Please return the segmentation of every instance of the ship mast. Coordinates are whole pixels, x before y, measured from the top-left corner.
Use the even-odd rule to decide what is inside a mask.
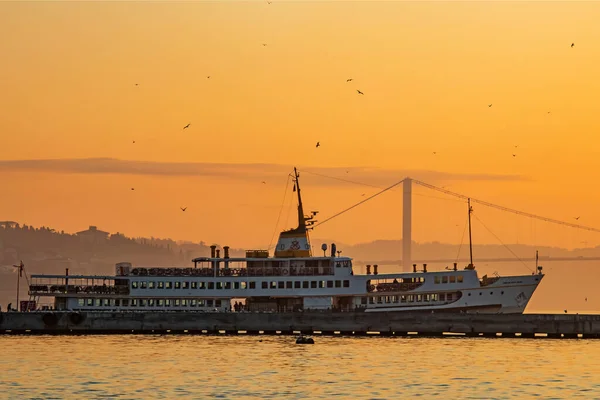
[[[298,203],[298,228],[297,228],[299,232],[306,232],[306,223],[303,208],[300,190],[299,181],[299,175],[297,171],[296,167],[294,167],[294,177],[295,175],[294,184],[294,189],[297,193]]]
[[[466,268],[470,269],[474,269],[473,260],[472,244],[471,223],[471,214],[473,210],[472,206],[471,208],[470,198],[468,198],[468,219],[469,237],[469,241],[470,259],[470,263],[468,267]]]

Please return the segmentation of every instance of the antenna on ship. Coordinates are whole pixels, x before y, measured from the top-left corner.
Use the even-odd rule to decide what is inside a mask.
[[[467,268],[468,269],[474,269],[473,261],[472,244],[471,223],[471,213],[473,212],[473,208],[471,207],[470,198],[468,198],[468,219],[469,237],[469,241],[470,259],[470,263]]]

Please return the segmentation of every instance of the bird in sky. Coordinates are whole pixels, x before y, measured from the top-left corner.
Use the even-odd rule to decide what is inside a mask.
[[[580,216],[574,218],[575,220],[579,220]]]
[[[136,143],[134,139],[133,142],[134,145]]]
[[[433,154],[434,155],[436,155],[438,153],[434,151]]]
[[[267,46],[267,44],[265,43],[263,43],[262,46]]]
[[[264,181],[262,181],[262,184],[266,184],[266,182]]]
[[[316,148],[320,147],[320,142],[317,142],[316,144]]]
[[[516,148],[518,148],[518,145],[513,146]]]
[[[350,78],[346,80],[346,82],[350,82],[354,79],[352,78]]]
[[[488,107],[492,107],[492,104],[488,104]]]
[[[357,93],[363,95],[365,94],[359,90],[357,90]]]
[[[189,122],[186,126],[185,125],[183,129],[185,129],[189,128],[191,124]]]
[[[139,86],[139,84],[137,83],[135,83],[135,86]]]
[[[585,299],[586,303],[587,301],[587,296]]]
[[[365,193],[362,193],[364,194],[360,195],[364,197],[365,195]]]
[[[187,207],[180,207],[180,208],[184,213],[186,211]]]
[[[513,157],[516,157],[516,154],[512,154]]]
[[[210,79],[210,76],[207,76],[207,79]]]
[[[131,190],[134,191],[136,189],[132,187]]]
[[[572,48],[576,45],[574,43],[571,43],[571,48]]]

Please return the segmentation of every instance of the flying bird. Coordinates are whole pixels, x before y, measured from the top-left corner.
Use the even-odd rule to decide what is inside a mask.
[[[492,104],[489,104],[488,107],[492,107]]]
[[[262,181],[262,184],[266,184],[266,182],[264,181]]]
[[[516,154],[512,154],[513,157],[516,157]]]
[[[183,129],[185,129],[189,128],[191,124],[189,122],[186,126],[185,125]]]
[[[136,143],[134,139],[133,144],[135,144]]]
[[[184,213],[186,211],[187,207],[180,207],[180,208]]]
[[[365,94],[359,90],[357,90],[357,93],[363,95]]]
[[[346,82],[350,82],[354,79],[352,78],[350,78],[346,80]]]
[[[267,44],[265,43],[261,44],[264,46],[267,46]]]
[[[135,83],[135,86],[139,86],[139,84],[137,83]]]
[[[575,45],[573,42],[571,45],[571,47],[572,49]]]
[[[210,79],[210,76],[207,76],[207,79]]]
[[[134,191],[135,190],[132,186],[131,190]]]
[[[433,154],[434,155],[438,154],[434,151]]]
[[[317,142],[316,144],[316,148],[320,147],[320,142]]]
[[[364,194],[360,195],[364,197],[365,195],[365,193],[362,193]]]
[[[574,218],[575,220],[579,220],[580,216]]]

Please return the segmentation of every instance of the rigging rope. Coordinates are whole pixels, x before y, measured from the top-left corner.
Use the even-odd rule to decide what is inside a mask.
[[[273,240],[277,232],[277,230],[282,212],[285,205],[285,202],[287,195],[291,175],[288,175],[288,178],[286,182],[286,186],[285,188],[283,200],[281,205],[277,219],[277,220],[274,231],[268,246],[267,251],[270,250],[271,246],[272,246]]]
[[[462,236],[461,237],[461,241],[458,250],[457,256],[455,262],[458,263],[462,246],[464,241],[465,234],[468,226],[468,218],[467,220],[464,227]]]
[[[344,210],[335,214],[332,216],[317,224],[312,227],[313,229],[318,226],[319,226],[344,213],[362,204],[383,193],[389,190],[402,183],[406,179],[402,179],[402,180],[384,189],[379,192]]]
[[[509,252],[513,254],[517,260],[518,260],[527,268],[531,271],[534,271],[520,258],[505,244],[500,240],[500,238],[491,231],[474,213],[471,214],[480,222],[482,226],[498,240]]]

